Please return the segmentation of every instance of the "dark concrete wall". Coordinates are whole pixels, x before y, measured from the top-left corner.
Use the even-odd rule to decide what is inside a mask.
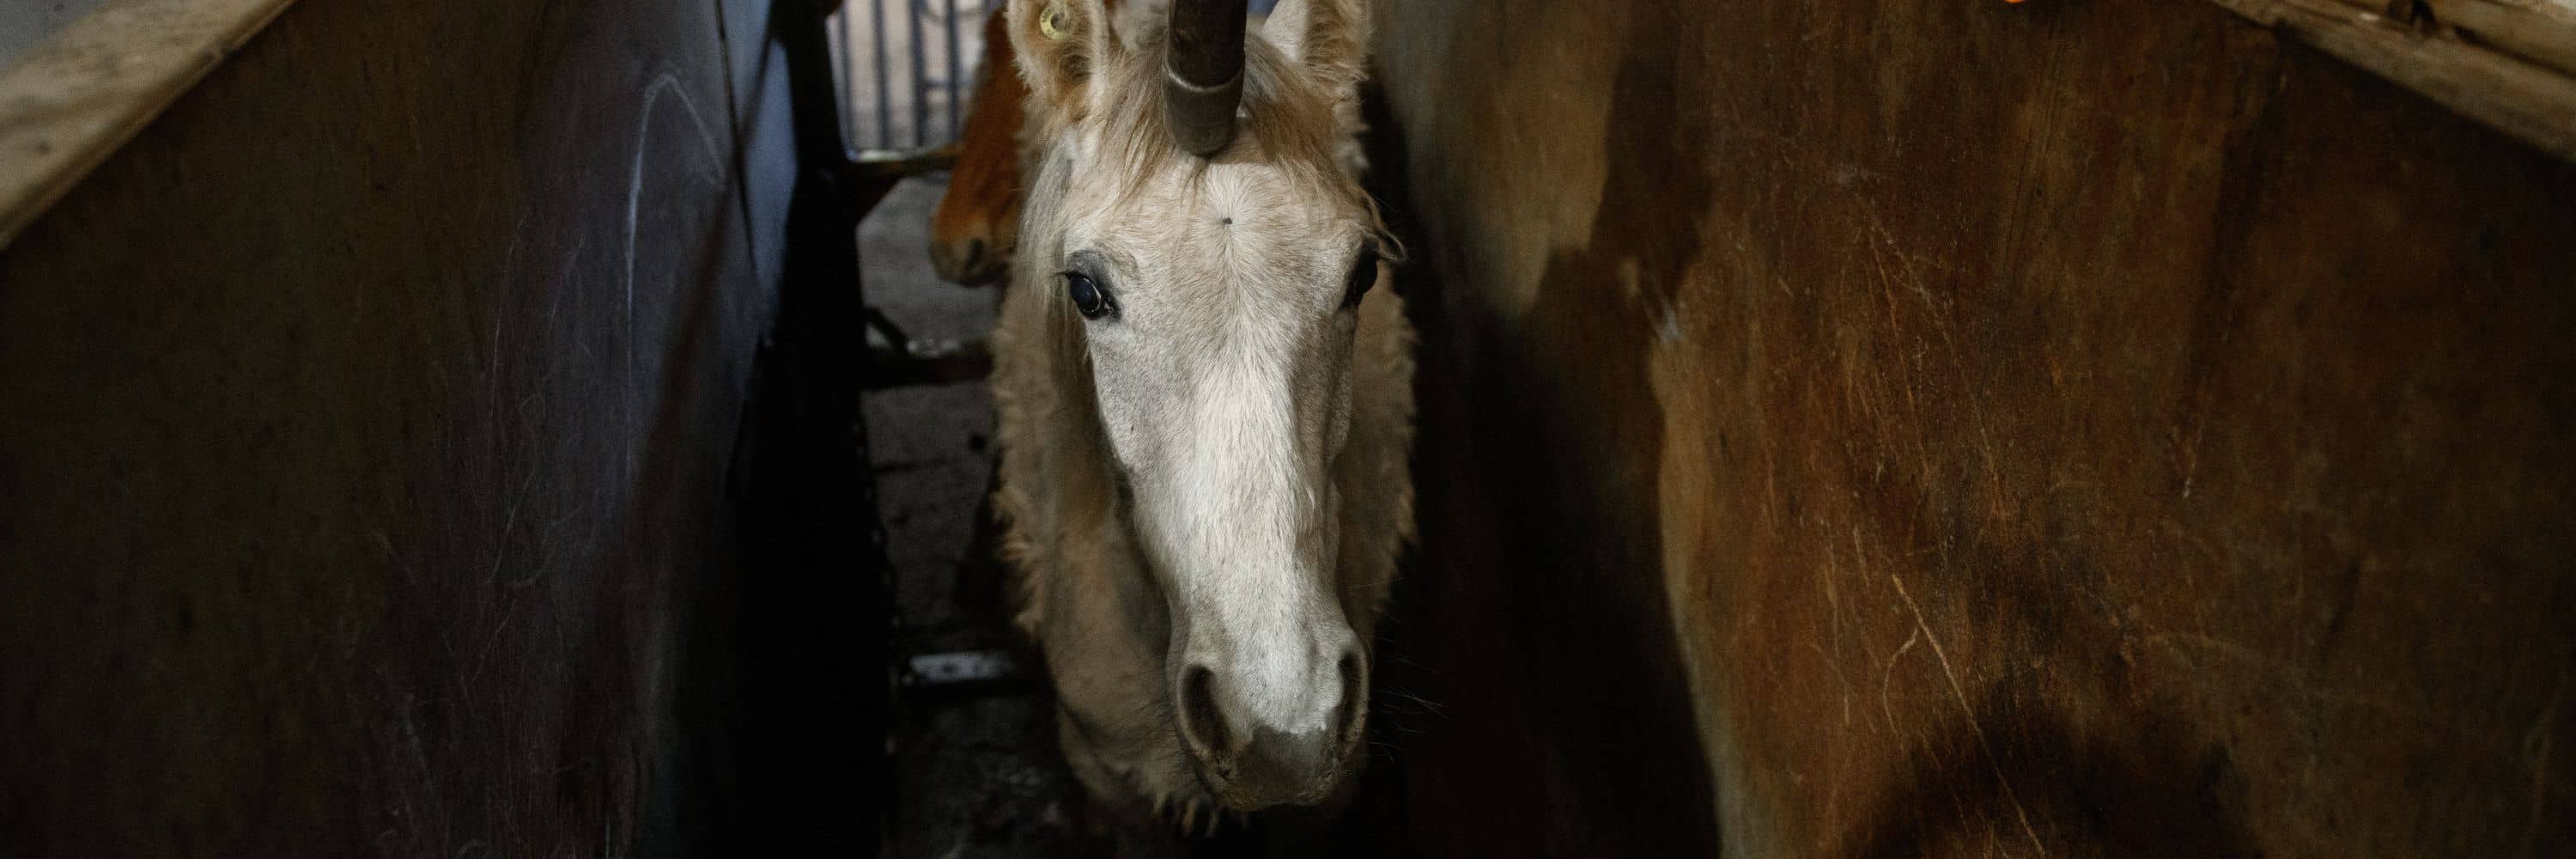
[[[1421,568],[1403,589],[1385,660],[1381,701],[1408,851],[1425,855],[2153,855],[2563,855],[2576,848],[2576,389],[2576,174],[2566,165],[2206,4],[1423,0],[1383,4],[1379,54],[1392,113],[1379,125],[1418,256],[1403,276],[1424,326]]]
[[[695,789],[728,759],[696,725],[725,706],[694,671],[704,595],[722,593],[735,560],[721,498],[754,352],[772,305],[788,176],[783,73],[768,40],[768,3],[458,1],[296,4],[0,254],[0,737],[0,853],[11,855],[613,855],[676,847],[709,825]]]

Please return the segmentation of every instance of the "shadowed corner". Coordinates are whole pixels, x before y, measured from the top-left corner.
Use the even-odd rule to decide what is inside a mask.
[[[2249,831],[2229,809],[2242,807],[2246,778],[2224,745],[2194,740],[2171,718],[2150,715],[2116,733],[2078,733],[2061,714],[2015,707],[2004,693],[1989,694],[1976,709],[1986,720],[2009,727],[1992,746],[1983,745],[1965,720],[1953,719],[1909,752],[1888,786],[1853,819],[1874,822],[1851,855],[1880,859],[2035,850],[2040,855],[2064,854],[2139,857],[2197,856],[2218,859],[2248,859],[2263,855]]]

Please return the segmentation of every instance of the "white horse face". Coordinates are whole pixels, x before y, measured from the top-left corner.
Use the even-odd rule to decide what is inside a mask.
[[[1010,31],[1031,96],[1031,124],[1046,154],[1029,196],[1019,288],[1041,290],[1061,313],[1082,319],[1066,336],[1080,339],[1089,388],[1118,488],[1120,512],[1163,594],[1170,620],[1165,676],[1173,722],[1209,792],[1236,809],[1318,801],[1337,786],[1362,736],[1368,659],[1339,598],[1340,496],[1332,475],[1351,428],[1352,358],[1359,300],[1380,279],[1374,214],[1344,159],[1356,134],[1355,89],[1364,62],[1365,14],[1356,0],[1287,0],[1234,58],[1210,46],[1233,44],[1221,4],[1190,0],[1174,6],[1131,0],[1114,16],[1101,0],[1013,0]],[[1164,12],[1192,28],[1186,55],[1156,22]]]
[[[1180,727],[1216,794],[1239,807],[1314,800],[1332,787],[1361,732],[1367,659],[1338,598],[1339,502],[1331,475],[1350,428],[1352,347],[1360,298],[1380,277],[1369,215],[1351,189],[1302,187],[1315,177],[1255,162],[1172,163],[1143,180],[1076,159],[1064,203],[1064,240],[1053,287],[1081,317],[1099,415],[1122,485],[1128,521],[1163,587],[1173,625],[1166,670]]]

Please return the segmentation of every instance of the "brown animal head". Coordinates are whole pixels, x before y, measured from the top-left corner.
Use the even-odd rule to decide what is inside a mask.
[[[1027,89],[1015,69],[1005,9],[996,9],[985,25],[984,43],[988,52],[981,81],[975,89],[972,110],[962,132],[949,186],[931,220],[929,254],[936,271],[944,279],[967,286],[997,283],[1007,274],[1016,246],[1022,199],[1020,135]]]
[[[944,280],[971,286],[997,284],[1007,276],[1016,250],[1024,189],[1022,172],[1028,157],[1022,137],[1028,88],[1014,68],[1016,54],[1008,34],[1007,8],[996,8],[985,24],[983,37],[987,52],[982,75],[973,95],[973,107],[958,141],[949,186],[932,217],[929,253],[935,269]],[[1105,0],[1103,10],[1114,14],[1121,6],[1120,0]]]

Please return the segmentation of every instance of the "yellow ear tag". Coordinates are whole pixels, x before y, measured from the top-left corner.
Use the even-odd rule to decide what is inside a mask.
[[[1067,35],[1061,21],[1064,13],[1061,4],[1050,4],[1042,14],[1038,24],[1042,35],[1050,41],[1062,41]]]

